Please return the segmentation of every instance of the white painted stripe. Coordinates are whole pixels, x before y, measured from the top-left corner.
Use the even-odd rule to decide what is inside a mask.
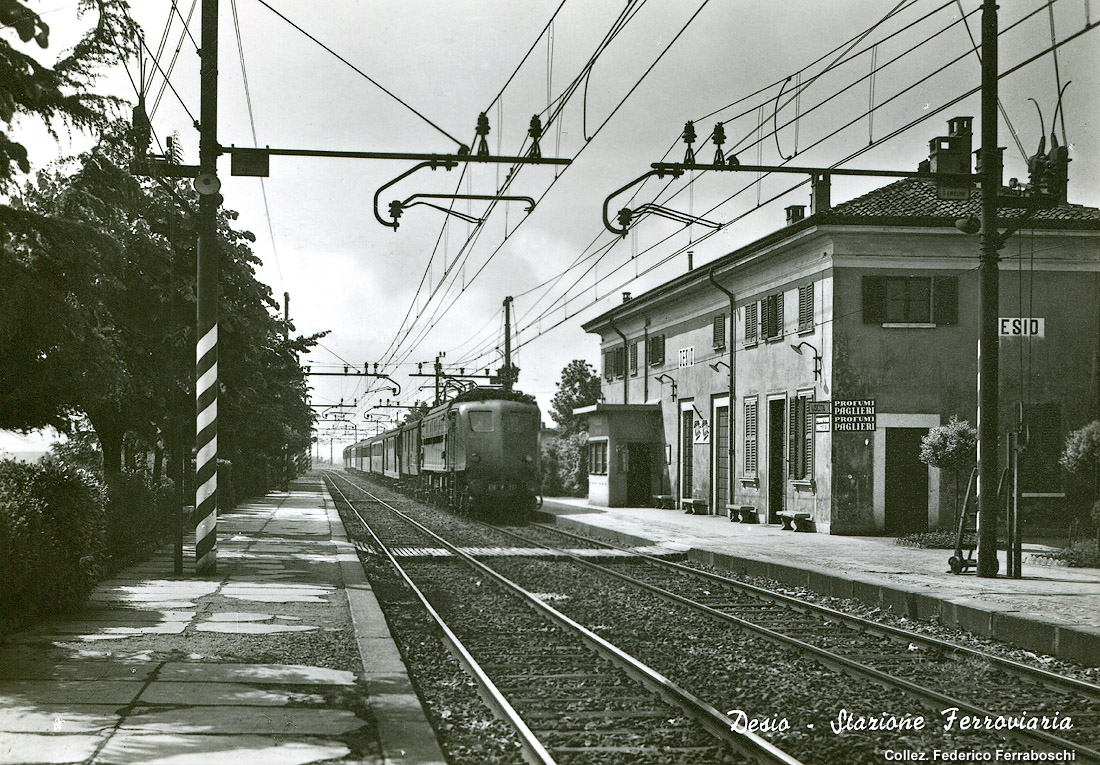
[[[216,421],[217,415],[217,400],[215,399],[208,407],[198,414],[196,421],[196,433],[200,432],[210,424]]]
[[[196,465],[200,468],[217,456],[217,436],[215,435],[208,444],[203,445],[196,455]]]
[[[216,473],[212,478],[200,486],[196,492],[196,506],[200,505],[216,491],[217,487],[217,477]]]
[[[196,526],[196,540],[203,539],[216,530],[217,513],[216,510],[207,517],[199,520]]]
[[[212,348],[216,345],[218,338],[218,325],[214,323],[214,326],[200,339],[196,345],[196,362],[200,359]]]
[[[196,397],[201,396],[204,392],[217,383],[218,369],[218,365],[216,361],[198,380],[196,384]]]

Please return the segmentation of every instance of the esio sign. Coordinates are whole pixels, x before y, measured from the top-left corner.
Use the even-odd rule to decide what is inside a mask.
[[[1032,337],[1045,338],[1045,319],[1030,317],[999,317],[998,322],[999,337]]]

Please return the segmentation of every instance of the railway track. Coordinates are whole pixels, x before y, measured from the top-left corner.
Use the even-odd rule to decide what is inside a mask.
[[[866,620],[646,554],[537,524],[518,532],[485,525],[461,533],[460,537],[489,545],[494,537],[529,553],[523,557],[485,557],[485,561],[519,581],[547,582],[549,559],[583,565],[603,577],[691,611],[721,628],[717,634],[738,632],[762,639],[851,678],[899,691],[931,711],[928,727],[940,727],[950,721],[956,734],[965,720],[984,730],[987,717],[994,729],[965,733],[964,745],[974,746],[975,736],[1008,739],[1037,751],[1071,753],[1078,762],[1100,762],[1096,748],[1100,687],[922,635]],[[676,628],[678,616],[661,621],[661,639],[670,644],[690,646],[691,662],[699,662],[714,637],[703,637],[704,626]],[[832,720],[842,734],[858,735],[863,714]],[[699,675],[719,675],[730,654],[712,650],[706,660],[715,663]],[[674,655],[664,671],[674,676],[684,657]],[[532,548],[541,546],[546,552],[542,564],[534,564]],[[558,587],[560,598],[573,598],[568,588]],[[676,679],[694,688],[689,673]],[[592,618],[587,621],[594,628],[607,619]],[[1019,721],[1030,726],[1033,719],[1038,729],[1018,728]],[[635,652],[642,656],[648,647],[642,643]],[[612,598],[599,594],[612,610]],[[572,613],[578,621],[585,621],[582,613]],[[573,549],[563,549],[563,537]],[[1068,719],[1072,728],[1061,729]]]
[[[528,544],[544,544],[551,549],[560,549],[546,540],[546,535],[632,553],[628,558],[596,560],[575,557],[578,564],[630,583],[667,600],[686,605],[723,622],[800,651],[843,673],[896,687],[936,711],[957,709],[956,720],[965,716],[1004,722],[997,735],[1046,750],[1075,752],[1079,762],[1100,762],[1100,686],[913,632],[885,625],[672,561],[641,553],[542,524],[531,524],[544,538],[526,531],[499,530]],[[1008,729],[1008,721],[1038,719],[1038,730]],[[1051,729],[1042,729],[1043,719],[1050,721]]]
[[[362,541],[365,554],[384,554],[438,623],[448,645],[478,686],[479,692],[493,710],[515,730],[528,762],[716,763],[734,761],[796,765],[800,762],[757,734],[738,730],[733,720],[549,605],[548,598],[516,585],[390,505],[341,476],[325,475],[332,495],[353,512],[370,539]],[[390,548],[396,546],[440,546],[450,554],[398,558]],[[373,512],[369,521],[357,507],[365,503],[347,494],[360,492],[374,511],[385,508],[394,514],[381,519]],[[372,526],[385,526],[381,535]]]

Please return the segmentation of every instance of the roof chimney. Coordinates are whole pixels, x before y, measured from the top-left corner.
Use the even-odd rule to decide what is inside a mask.
[[[785,208],[786,210],[786,221],[787,225],[791,225],[804,219],[805,215],[805,205],[792,205]]]
[[[625,290],[622,294],[622,302],[625,303],[631,301],[631,292]]]
[[[831,176],[827,173],[816,174],[812,177],[811,194],[811,215],[831,209]]]
[[[956,117],[948,120],[948,135],[935,138],[929,142],[930,151],[928,169],[932,172],[967,174],[971,173],[972,133],[973,117]]]
[[[692,272],[693,268],[693,256],[694,254],[692,250],[687,250],[687,270]]]

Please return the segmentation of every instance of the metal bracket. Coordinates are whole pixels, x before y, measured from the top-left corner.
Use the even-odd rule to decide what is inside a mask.
[[[412,195],[401,202],[395,201],[390,204],[390,212],[399,216],[402,211],[410,207],[418,205],[424,205],[461,219],[471,223],[480,223],[482,219],[448,208],[425,201],[412,201],[419,199],[435,199],[499,201],[521,201],[527,203],[526,213],[532,212],[536,201],[530,196],[500,195],[456,194],[423,194],[419,193]],[[396,228],[396,218],[394,227]]]
[[[395,230],[399,227],[400,206],[391,205],[391,213],[394,218],[390,221],[383,219],[379,213],[378,201],[381,194],[384,190],[394,185],[410,175],[428,166],[433,170],[441,166],[448,171],[457,166],[457,161],[449,160],[430,159],[419,163],[390,181],[378,188],[374,196],[374,214],[379,223]]]

